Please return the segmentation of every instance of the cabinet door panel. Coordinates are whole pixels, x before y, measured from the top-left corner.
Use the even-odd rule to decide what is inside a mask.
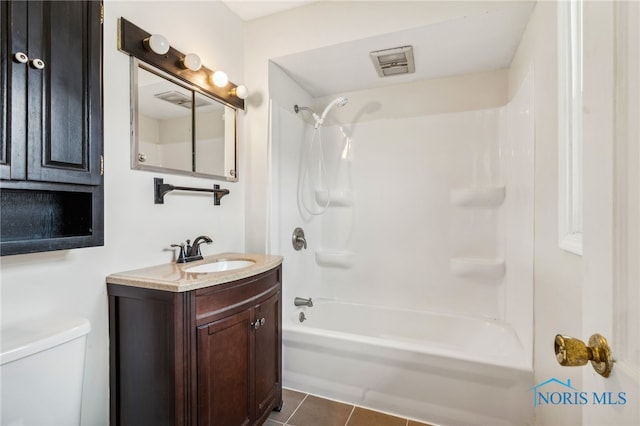
[[[245,425],[249,424],[253,415],[250,398],[250,384],[252,380],[252,372],[250,368],[251,340],[250,312],[247,310],[234,315],[198,328],[197,352],[198,425],[218,426],[223,425]]]
[[[40,59],[45,63],[43,70],[30,66],[27,75],[29,92],[28,169],[27,175],[29,180],[71,183],[100,184],[101,126],[101,94],[99,81],[100,75],[101,49],[100,37],[101,31],[99,2],[60,1],[52,2],[30,1],[28,5],[29,11],[29,56],[31,60]]]
[[[255,318],[262,323],[255,333],[255,367],[256,371],[255,398],[259,417],[263,415],[265,411],[273,407],[275,401],[279,398],[281,364],[280,357],[280,334],[281,330],[280,317],[281,306],[280,301],[280,291],[253,309]]]
[[[27,108],[26,77],[29,65],[12,60],[17,52],[27,53],[27,2],[11,2],[1,1],[0,6],[0,107],[0,178],[22,180],[26,179],[26,152]]]

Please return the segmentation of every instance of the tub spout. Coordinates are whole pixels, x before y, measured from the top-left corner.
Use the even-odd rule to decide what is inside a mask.
[[[295,307],[296,306],[304,306],[313,307],[313,303],[311,298],[305,299],[306,298],[296,297],[294,300]]]

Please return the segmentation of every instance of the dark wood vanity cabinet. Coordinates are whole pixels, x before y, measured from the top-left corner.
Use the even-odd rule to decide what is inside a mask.
[[[218,426],[261,425],[272,410],[282,405],[281,375],[281,265],[274,269],[249,278],[182,293],[176,293],[109,284],[110,344],[111,425],[203,425]]]
[[[102,27],[102,3],[98,1],[0,1],[0,170],[2,207],[1,218],[1,255],[103,245],[103,198]]]

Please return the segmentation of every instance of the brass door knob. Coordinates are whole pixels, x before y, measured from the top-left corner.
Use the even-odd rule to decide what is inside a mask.
[[[595,334],[591,336],[587,345],[580,340],[575,338],[557,334],[555,338],[554,346],[556,358],[561,366],[581,366],[590,361],[595,371],[599,374],[605,377],[609,377],[612,369],[614,360],[611,354],[610,348],[605,338],[599,334]]]

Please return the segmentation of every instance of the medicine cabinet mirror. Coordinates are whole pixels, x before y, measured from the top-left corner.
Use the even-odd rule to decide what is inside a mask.
[[[131,162],[134,169],[149,170],[236,181],[236,109],[225,104],[201,91],[196,87],[174,78],[158,69],[131,57],[131,109],[132,125]]]

